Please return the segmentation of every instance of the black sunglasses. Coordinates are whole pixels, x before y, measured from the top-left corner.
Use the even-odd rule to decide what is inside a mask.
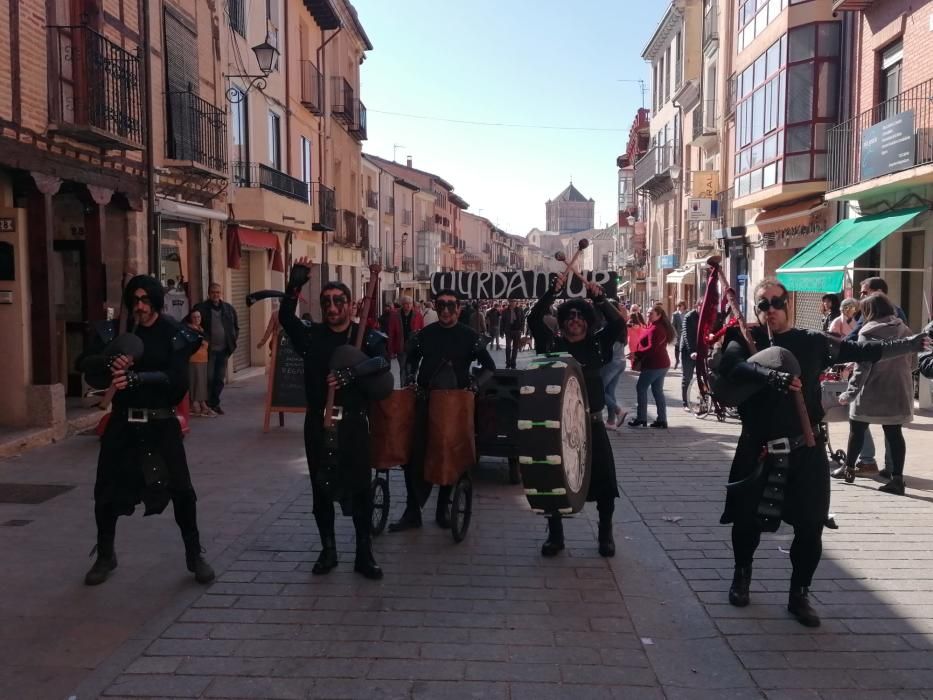
[[[328,295],[322,297],[321,302],[324,307],[330,306],[341,307],[345,306],[347,302],[346,296],[342,295]]]
[[[133,306],[138,305],[136,304],[142,303],[151,307],[152,303],[150,297],[147,295],[143,295],[141,296],[133,296]]]
[[[567,320],[572,320],[577,319],[582,320],[586,320],[586,317],[584,313],[575,309],[571,309],[573,310],[568,311],[566,317]]]
[[[778,310],[782,310],[786,308],[787,304],[787,298],[782,296],[774,296],[770,300],[763,298],[758,301],[756,305],[757,311],[760,313],[766,313],[771,308]]]
[[[441,311],[445,309],[452,311],[456,310],[458,305],[458,301],[435,301],[436,311]]]

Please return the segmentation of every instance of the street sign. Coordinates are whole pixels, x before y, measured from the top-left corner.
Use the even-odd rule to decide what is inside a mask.
[[[718,200],[714,199],[700,198],[688,198],[687,221],[709,221],[718,219]]]
[[[913,167],[915,163],[915,144],[914,111],[908,110],[880,122],[862,131],[860,164],[861,170],[861,181]]]
[[[664,255],[658,256],[657,260],[658,266],[657,264],[658,269],[672,269],[677,267],[677,254],[671,254],[669,255]]]

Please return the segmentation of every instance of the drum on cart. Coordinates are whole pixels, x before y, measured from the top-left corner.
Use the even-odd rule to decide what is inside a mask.
[[[463,540],[469,527],[472,511],[472,484],[468,470],[476,463],[477,457],[475,438],[475,394],[470,390],[453,389],[449,390],[431,390],[428,395],[427,443],[424,465],[424,479],[430,483],[445,486],[453,486],[450,505],[450,520],[453,539],[458,543]]]
[[[371,522],[373,535],[377,536],[382,533],[388,521],[391,503],[387,470],[408,463],[411,455],[416,408],[416,390],[412,387],[406,387],[392,392],[386,399],[370,402],[369,414],[371,435],[370,444],[370,454],[371,466],[377,471],[371,486],[373,506]]]
[[[590,450],[591,428],[585,382],[580,365],[568,354],[549,354],[536,357],[524,373],[520,389],[517,431],[518,457],[525,494],[533,510],[545,514],[571,514],[579,512],[585,506],[591,475]]]

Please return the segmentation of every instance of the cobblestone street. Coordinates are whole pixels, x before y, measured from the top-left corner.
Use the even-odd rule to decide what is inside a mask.
[[[119,570],[103,587],[88,590],[81,583],[94,530],[89,496],[97,441],[79,437],[0,463],[5,481],[74,484],[78,487],[41,505],[2,505],[4,519],[28,519],[30,524],[0,531],[9,563],[2,612],[4,663],[0,696],[25,698],[164,697],[257,698],[740,698],[933,697],[933,567],[927,541],[931,526],[931,415],[922,415],[908,430],[908,498],[880,494],[871,480],[833,484],[833,507],[841,528],[824,536],[824,557],[812,590],[824,626],[808,630],[789,618],[785,609],[790,532],[764,537],[755,565],[752,605],[739,611],[725,601],[732,570],[728,528],[718,525],[723,486],[739,425],[693,418],[672,401],[669,431],[624,428],[611,433],[623,495],[616,514],[617,557],[606,561],[596,554],[596,513],[592,506],[567,524],[568,548],[552,561],[539,557],[545,522],[529,511],[520,487],[508,485],[506,463],[485,459],[475,474],[474,524],[459,546],[427,516],[423,530],[377,537],[374,553],[386,572],[383,582],[369,582],[352,573],[353,535],[349,518],[338,518],[339,569],[324,579],[309,574],[318,550],[297,417],[288,417],[286,430],[261,435],[258,379],[231,388],[227,417],[196,423],[187,445],[199,494],[204,539],[219,579],[203,590],[184,572],[181,545],[171,517],[121,520],[118,536]],[[391,473],[392,519],[403,508],[404,486],[400,472]],[[627,406],[634,406],[634,375],[626,375],[619,392]],[[669,401],[679,394],[680,372],[671,372],[666,383]],[[833,445],[843,448],[846,426],[833,425]]]

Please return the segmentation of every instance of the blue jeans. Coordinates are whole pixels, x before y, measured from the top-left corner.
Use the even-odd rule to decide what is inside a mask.
[[[857,460],[863,462],[870,464],[876,463],[876,448],[870,430],[866,428],[863,446]],[[890,472],[893,468],[892,451],[886,438],[885,445],[885,454],[884,465]]]
[[[615,415],[619,407],[616,397],[617,386],[626,366],[625,359],[619,361],[615,360],[610,362],[603,366],[600,372],[604,388],[604,393],[605,403],[608,410],[608,414],[610,418]]]
[[[657,409],[657,420],[667,422],[666,402],[663,390],[664,379],[668,372],[668,368],[658,369],[642,370],[637,381],[636,387],[637,401],[637,419],[643,421],[647,421],[647,394],[650,386]]]
[[[208,362],[208,406],[215,409],[220,403],[220,396],[224,386],[228,358],[231,354],[225,351],[210,351]]]

